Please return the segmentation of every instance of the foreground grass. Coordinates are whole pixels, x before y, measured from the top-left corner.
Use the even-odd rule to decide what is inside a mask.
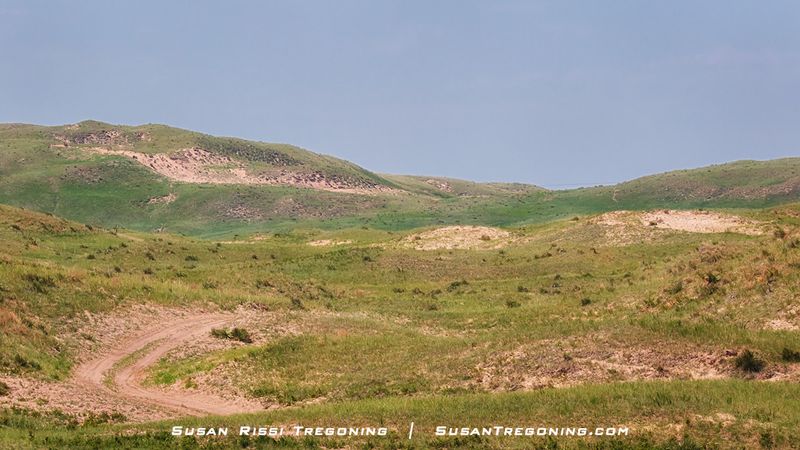
[[[697,448],[790,448],[800,437],[800,403],[796,402],[797,386],[789,383],[768,383],[728,380],[618,383],[607,385],[587,385],[563,389],[547,389],[531,392],[374,399],[292,408],[261,414],[213,418],[187,418],[140,425],[77,425],[57,416],[37,416],[18,411],[6,411],[0,418],[0,445],[18,448],[235,448],[259,447],[308,448]],[[280,440],[234,436],[197,438],[169,436],[172,426],[197,427],[229,427],[235,436],[239,426],[291,426],[296,424],[318,427],[387,426],[390,430],[389,437],[307,438],[284,438]],[[611,438],[541,437],[435,437],[436,426],[461,427],[499,426],[565,427],[628,427],[628,436]],[[411,441],[406,437],[412,420],[416,431]]]

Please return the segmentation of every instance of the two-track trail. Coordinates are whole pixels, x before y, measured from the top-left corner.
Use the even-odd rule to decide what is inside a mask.
[[[75,372],[74,382],[89,389],[100,391],[110,396],[120,397],[124,400],[152,405],[180,414],[197,416],[210,415],[225,415],[263,410],[261,404],[244,400],[234,401],[206,392],[196,392],[185,390],[176,392],[143,385],[148,369],[171,350],[190,341],[207,336],[213,328],[220,328],[234,321],[235,315],[228,313],[204,313],[187,317],[181,317],[160,322],[138,331],[99,356],[80,365]]]

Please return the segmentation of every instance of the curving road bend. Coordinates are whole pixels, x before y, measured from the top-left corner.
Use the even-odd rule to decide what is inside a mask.
[[[256,402],[244,400],[235,402],[209,393],[189,391],[173,392],[143,386],[142,383],[146,376],[148,367],[154,364],[171,350],[189,341],[207,336],[213,328],[223,327],[235,320],[235,315],[228,313],[207,313],[186,317],[182,317],[158,324],[139,331],[133,336],[124,340],[104,355],[81,364],[76,370],[74,378],[75,382],[91,389],[101,391],[108,395],[147,404],[178,413],[192,416],[225,415],[263,410],[262,406]],[[103,381],[117,365],[110,387]]]

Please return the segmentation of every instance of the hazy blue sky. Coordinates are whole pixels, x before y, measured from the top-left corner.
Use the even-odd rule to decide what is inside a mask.
[[[800,155],[800,2],[794,1],[439,1],[113,1],[0,1],[0,122],[69,123],[91,118],[120,124],[163,123],[214,134],[289,143],[348,159],[375,171],[450,176],[485,181],[520,181],[552,186],[613,182],[655,172],[747,158],[760,159]]]

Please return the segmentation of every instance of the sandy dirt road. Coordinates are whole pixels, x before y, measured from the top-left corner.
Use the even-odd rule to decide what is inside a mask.
[[[225,415],[263,410],[259,403],[245,399],[233,400],[205,392],[197,392],[185,390],[173,391],[142,385],[148,367],[154,364],[171,350],[190,341],[207,336],[212,328],[224,327],[234,321],[235,315],[228,313],[205,313],[191,316],[165,320],[141,330],[117,344],[109,351],[80,365],[75,372],[74,382],[89,389],[100,391],[110,396],[121,397],[121,400],[142,403],[180,414],[197,416],[212,415]]]

